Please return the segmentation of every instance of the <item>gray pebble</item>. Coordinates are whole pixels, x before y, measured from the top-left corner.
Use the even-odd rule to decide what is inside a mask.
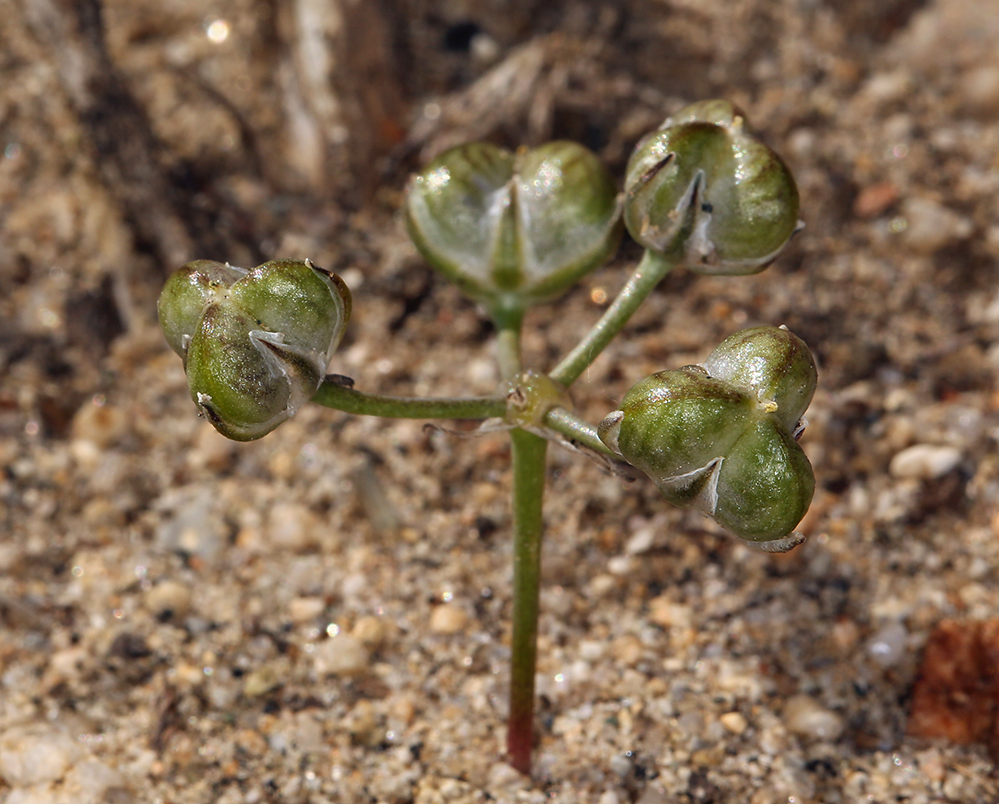
[[[908,631],[901,622],[893,621],[880,628],[869,640],[866,647],[867,653],[875,663],[886,669],[897,665],[905,655]]]
[[[891,476],[901,479],[910,478],[927,480],[942,477],[958,465],[962,456],[959,450],[951,446],[927,444],[916,444],[901,451],[892,458],[889,468]]]
[[[794,695],[786,701],[783,715],[784,723],[788,730],[800,736],[818,740],[835,741],[843,731],[843,720],[838,714],[824,707],[809,695]]]

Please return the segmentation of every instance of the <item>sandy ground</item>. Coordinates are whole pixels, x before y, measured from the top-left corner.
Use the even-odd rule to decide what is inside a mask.
[[[252,2],[106,0],[101,20],[95,1],[0,0],[0,593],[0,803],[226,802],[753,802],[983,802],[999,800],[984,731],[969,746],[909,734],[909,707],[924,645],[944,618],[966,627],[999,615],[999,397],[994,378],[999,365],[999,5],[994,0],[864,1],[754,0],[583,2]],[[798,176],[807,228],[769,271],[753,278],[704,278],[677,271],[572,391],[578,413],[595,423],[643,375],[701,360],[722,337],[747,325],[785,323],[811,345],[821,365],[820,385],[802,442],[819,478],[804,545],[785,557],[755,554],[696,514],[670,509],[648,481],[625,485],[584,456],[554,448],[550,458],[539,662],[539,739],[534,780],[521,779],[501,762],[509,638],[509,450],[504,435],[356,418],[312,407],[259,443],[229,444],[195,415],[180,363],[155,326],[154,301],[166,273],[193,256],[251,265],[273,256],[308,257],[341,273],[354,290],[355,320],[331,367],[367,391],[490,394],[497,383],[491,331],[478,310],[431,273],[405,239],[397,215],[406,173],[446,144],[480,136],[511,146],[562,136],[586,141],[619,175],[635,140],[683,103],[716,95],[734,100]],[[626,243],[616,260],[558,303],[533,311],[524,338],[529,362],[547,369],[576,342],[639,255]],[[952,690],[995,727],[996,667],[985,662],[978,683]]]

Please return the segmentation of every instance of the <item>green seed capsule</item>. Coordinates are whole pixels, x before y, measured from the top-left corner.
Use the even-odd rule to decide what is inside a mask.
[[[622,231],[619,204],[612,178],[594,153],[576,143],[561,141],[513,154],[488,143],[474,143],[450,149],[413,178],[408,185],[405,212],[410,235],[423,256],[467,294],[486,305],[495,319],[519,314],[528,306],[555,298],[604,261],[616,248]]]
[[[758,421],[739,438],[725,456],[717,474],[716,505],[711,514],[718,523],[745,541],[770,552],[783,552],[799,543],[801,539],[793,530],[808,510],[814,491],[814,475],[809,461],[793,436],[775,420],[765,418]]]
[[[766,551],[786,551],[802,540],[793,530],[808,508],[815,487],[811,465],[796,441],[801,416],[815,388],[815,365],[803,342],[782,328],[759,327],[734,335],[717,348],[705,365],[661,372],[637,383],[597,429],[605,444],[652,478],[668,502],[700,509],[745,541]]]
[[[196,330],[208,304],[224,298],[233,284],[247,273],[244,269],[208,260],[194,260],[175,271],[168,277],[158,301],[158,311],[160,324],[169,345],[180,357],[185,358],[193,334]]]
[[[751,420],[756,403],[746,392],[711,378],[700,367],[688,367],[680,370],[660,372],[639,382],[625,395],[620,407],[599,425],[598,434],[605,443],[659,483],[661,491],[670,502],[682,506],[691,504],[700,491],[707,467],[728,450]]]
[[[340,278],[305,261],[274,260],[248,271],[206,261],[190,262],[169,278],[159,300],[160,323],[172,347],[184,358],[190,393],[201,411],[224,436],[243,441],[260,438],[289,418],[317,391],[323,380],[330,356],[340,340],[350,315],[351,294]]]
[[[818,381],[814,358],[804,342],[785,327],[763,327],[746,329],[726,339],[708,356],[703,365],[711,376],[753,391],[759,400],[773,402],[775,406],[774,412],[784,426],[793,434],[798,430],[799,423],[813,396]]]
[[[740,110],[725,101],[704,101],[683,109],[637,145],[626,170],[624,220],[633,238],[646,248],[663,253],[677,254],[695,271],[713,274],[754,274],[770,264],[798,228],[799,197],[794,178],[779,156],[747,132]]]

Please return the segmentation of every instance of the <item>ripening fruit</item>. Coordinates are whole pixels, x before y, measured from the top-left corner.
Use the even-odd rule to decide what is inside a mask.
[[[702,364],[710,375],[740,387],[752,389],[760,400],[774,402],[774,413],[792,434],[798,433],[800,421],[814,394],[817,382],[817,373],[814,359],[806,344],[785,327],[760,326],[743,330],[729,337],[714,350]]]
[[[654,480],[663,496],[674,505],[699,508],[748,543],[767,551],[782,552],[798,544],[802,537],[793,531],[807,510],[815,488],[811,466],[796,440],[803,427],[801,418],[817,384],[814,361],[803,342],[784,328],[758,327],[740,332],[723,342],[702,365],[660,372],[637,383],[624,397],[618,409],[607,416],[597,430],[604,443]]]
[[[315,394],[323,380],[330,357],[340,340],[350,316],[351,295],[341,278],[306,261],[284,259],[267,262],[249,271],[202,259],[187,264],[169,277],[158,301],[159,321],[170,346],[183,358],[192,399],[220,433],[235,440],[246,441],[262,437],[290,417]]]
[[[798,219],[799,199],[794,177],[778,155],[749,133],[741,111],[725,100],[698,102],[681,110],[639,143],[629,161],[625,181],[624,219],[630,235],[645,248],[683,260],[693,270],[709,274],[749,274],[759,272],[772,262],[801,225]]]
[[[604,262],[616,250],[622,230],[618,197],[612,178],[597,156],[580,144],[558,141],[512,153],[488,143],[471,143],[450,149],[409,180],[405,205],[406,224],[413,241],[427,261],[475,300],[482,302],[499,322],[521,314],[528,306],[553,299]]]

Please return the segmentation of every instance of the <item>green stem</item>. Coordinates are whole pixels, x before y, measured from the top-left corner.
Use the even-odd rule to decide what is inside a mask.
[[[568,388],[590,366],[602,351],[621,330],[642,303],[676,263],[672,257],[647,250],[629,280],[599,321],[580,343],[569,353],[548,376]]]
[[[516,770],[526,775],[530,774],[532,753],[539,602],[541,545],[543,532],[543,501],[547,441],[518,427],[511,431],[512,454],[514,544],[512,637],[511,642],[511,670],[507,743],[507,759]],[[495,318],[498,326],[497,355],[502,377],[507,381],[513,381],[522,371],[520,340],[522,315],[509,318]]]
[[[543,501],[547,441],[518,428],[511,431],[512,444],[514,543],[513,624],[511,647],[511,679],[507,745],[508,760],[515,769],[526,775],[530,775],[533,732],[542,535],[543,531]]]
[[[497,356],[501,377],[505,380],[511,380],[522,372],[521,350],[520,341],[523,317],[523,313],[518,312],[513,314],[509,314],[504,318],[495,318],[498,327],[497,346]]]
[[[446,398],[415,398],[368,394],[330,382],[325,380],[311,401],[321,405],[352,414],[370,415],[388,418],[439,419],[482,419],[505,416],[506,408],[505,399],[494,397]]]
[[[613,452],[600,440],[596,428],[576,416],[564,408],[554,407],[546,413],[543,421],[546,426],[569,439],[605,456],[617,460],[621,460],[620,456]]]

